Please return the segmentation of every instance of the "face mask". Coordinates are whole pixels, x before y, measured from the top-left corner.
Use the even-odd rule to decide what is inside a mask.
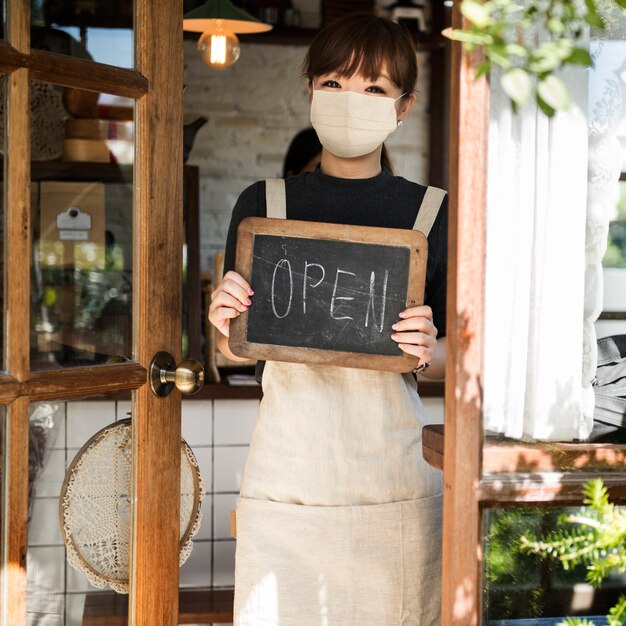
[[[375,151],[397,127],[397,113],[395,107],[395,99],[387,97],[367,95],[348,91],[339,92],[314,90],[311,105],[311,122],[323,147],[338,157],[351,158],[365,155]]]

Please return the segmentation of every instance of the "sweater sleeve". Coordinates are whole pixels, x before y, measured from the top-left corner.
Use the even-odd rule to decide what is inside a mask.
[[[246,218],[252,216],[265,217],[265,182],[257,182],[245,189],[239,197],[233,209],[227,237],[224,262],[224,273],[234,269],[236,258],[237,232],[238,227],[241,221]]]

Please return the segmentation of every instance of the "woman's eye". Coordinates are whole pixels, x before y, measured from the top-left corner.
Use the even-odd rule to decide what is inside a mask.
[[[324,87],[336,88],[340,88],[340,84],[336,81],[332,80],[327,80],[322,83],[323,88]]]
[[[381,88],[377,86],[370,86],[365,90],[371,93],[380,94],[385,94],[385,91]]]

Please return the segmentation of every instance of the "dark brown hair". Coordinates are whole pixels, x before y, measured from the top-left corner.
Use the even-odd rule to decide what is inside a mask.
[[[303,64],[303,74],[310,80],[317,76],[329,73],[336,73],[341,76],[352,76],[355,72],[375,82],[379,77],[384,67],[390,79],[404,92],[409,94],[414,91],[418,73],[416,53],[411,37],[406,29],[389,19],[366,13],[356,13],[347,15],[332,22],[321,30],[311,43]]]
[[[310,82],[317,76],[332,73],[347,77],[358,74],[373,81],[378,79],[383,69],[387,72],[389,79],[407,95],[414,92],[418,74],[417,57],[411,36],[405,28],[390,20],[370,13],[356,13],[346,15],[330,23],[317,34],[309,48],[303,64],[303,74]],[[393,167],[384,144],[380,161],[383,167],[393,173]]]

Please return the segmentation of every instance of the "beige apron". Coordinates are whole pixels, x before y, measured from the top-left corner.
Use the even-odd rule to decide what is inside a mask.
[[[235,626],[432,626],[440,624],[440,569],[442,494],[442,475],[425,463],[420,449],[424,410],[412,374],[276,362],[267,362],[263,375],[263,398],[251,441],[237,507],[237,537],[235,583]],[[414,227],[428,234],[443,198],[443,191],[429,187]],[[284,181],[267,181],[267,217],[285,218]]]

